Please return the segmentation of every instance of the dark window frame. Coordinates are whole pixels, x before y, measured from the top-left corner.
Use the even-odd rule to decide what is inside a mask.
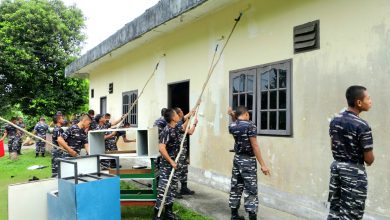
[[[233,91],[233,79],[242,74],[246,75],[253,75],[255,80],[254,86],[253,88],[254,92],[253,99],[253,111],[251,119],[257,126],[257,135],[284,136],[288,137],[293,135],[292,98],[293,98],[292,93],[292,59],[288,59],[275,62],[259,65],[241,69],[235,70],[229,72],[229,103],[233,108],[233,95],[235,94]],[[285,88],[279,88],[278,86],[274,89],[269,89],[272,91],[277,91],[276,102],[277,108],[273,109],[261,110],[261,91],[266,92],[261,87],[261,74],[274,68],[279,69],[284,68],[286,71],[286,83]],[[269,120],[267,120],[267,125],[267,129],[261,129],[261,112],[275,112],[279,111],[286,112],[286,130],[273,130],[269,129]],[[283,90],[286,92],[286,104],[285,109],[279,108],[280,104],[279,99],[279,91]],[[276,124],[277,122],[277,129],[279,125],[279,115],[282,113],[276,113],[277,115]],[[270,104],[270,94],[268,94],[267,107],[268,108]],[[279,78],[277,78],[277,85],[279,85]],[[267,119],[268,118],[271,113],[267,113]]]
[[[132,91],[123,92],[122,95],[122,114],[124,114],[128,113],[129,109],[138,96],[138,90],[130,90]],[[138,127],[138,119],[139,121],[138,114],[138,103],[136,103],[134,107],[127,117],[124,121],[130,123],[130,127]],[[125,102],[125,96],[128,96],[128,98],[127,102]]]

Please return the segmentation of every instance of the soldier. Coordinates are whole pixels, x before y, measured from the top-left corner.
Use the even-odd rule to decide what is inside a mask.
[[[91,123],[89,129],[90,130],[95,130],[97,126],[97,124],[94,118],[95,117],[95,113],[93,109],[91,109],[88,111],[88,115],[89,115],[91,119]]]
[[[167,123],[164,118],[164,114],[167,109],[166,108],[162,108],[161,111],[161,117],[160,117],[154,122],[153,126],[158,128],[158,139],[160,139],[160,136],[162,132],[167,125]],[[157,186],[159,181],[159,176],[160,164],[162,157],[161,155],[158,155],[155,161],[155,168],[156,180]]]
[[[247,108],[243,106],[239,106],[234,114],[230,108],[228,112],[232,117],[233,122],[229,126],[229,133],[232,134],[235,141],[234,148],[235,153],[233,163],[230,194],[229,201],[229,205],[231,209],[231,219],[233,220],[244,219],[244,217],[238,215],[238,211],[240,204],[241,197],[244,191],[244,203],[245,209],[249,214],[249,220],[257,220],[258,202],[257,177],[257,164],[256,159],[260,163],[263,174],[267,175],[271,174],[263,159],[256,139],[257,129],[253,122],[249,120],[250,118]]]
[[[188,177],[188,173],[189,151],[189,147],[188,142],[186,137],[184,144],[183,145],[183,149],[179,159],[179,163],[180,165],[178,171],[179,180],[181,184],[181,190],[176,194],[176,198],[182,198],[182,195],[192,195],[195,193],[194,191],[189,189],[187,185]],[[179,123],[177,125],[179,130],[180,129],[182,133],[182,135],[184,135],[186,127],[187,127],[187,123],[189,123],[189,117],[194,114],[194,110],[185,115],[184,115],[182,110],[180,108],[176,107],[177,108],[174,108],[177,114],[179,115],[180,119]],[[198,121],[195,119],[193,126],[189,128],[188,132],[188,135],[192,135],[194,132]]]
[[[166,108],[162,108],[161,111],[161,117],[160,117],[154,122],[153,126],[156,126],[158,129],[158,134],[160,137],[161,132],[163,131],[167,124],[167,123],[164,118],[164,113],[167,109]]]
[[[58,141],[58,137],[62,136],[62,135],[64,132],[62,128],[62,127],[64,120],[63,116],[61,115],[55,115],[53,118],[53,122],[55,126],[53,130],[52,141],[53,144],[57,146],[59,146]],[[53,147],[52,152],[52,161],[51,159],[52,165],[52,177],[56,177],[58,174],[58,163],[57,158],[62,158],[63,156],[63,150],[55,147]]]
[[[159,145],[159,149],[162,156],[163,157],[160,163],[160,173],[158,187],[158,193],[155,206],[154,213],[155,214],[154,219],[161,219],[157,217],[164,193],[169,177],[171,173],[172,169],[177,169],[177,164],[175,163],[175,159],[179,151],[181,138],[181,131],[177,128],[177,124],[180,119],[176,112],[172,109],[167,109],[164,113],[164,119],[168,124],[161,133],[160,138]],[[166,196],[165,205],[165,219],[172,219],[174,220],[179,219],[173,212],[172,208],[173,208],[174,195],[176,191],[178,178],[177,173],[175,171],[173,177]]]
[[[372,132],[370,127],[367,122],[359,117],[359,114],[364,111],[368,111],[372,105],[371,99],[365,87],[359,86],[350,86],[346,92],[346,97],[348,105],[348,109],[337,116],[331,121],[329,131],[331,139],[331,148],[334,161],[330,167],[330,174],[329,195],[330,209],[328,219],[362,219],[365,207],[365,201],[367,197],[367,176],[364,163],[370,166],[374,161]]]
[[[49,128],[49,126],[45,123],[45,119],[43,116],[39,119],[41,120],[35,125],[33,133],[37,135],[39,137],[43,139],[46,139],[46,133],[48,132]],[[36,157],[40,156],[39,155],[40,152],[43,158],[44,157],[45,151],[45,142],[41,141],[42,140],[37,140],[36,145]]]
[[[106,132],[105,133],[105,150],[108,151],[117,151],[116,140],[116,131],[108,131]],[[113,126],[114,126],[120,122],[122,118],[116,121],[112,124],[110,122],[111,115],[108,113],[107,112],[104,116],[105,121],[104,125],[104,129],[109,129]]]
[[[87,129],[92,121],[88,115],[83,115],[80,119],[80,120],[77,124],[73,125],[69,128],[60,136],[59,136],[57,140],[60,146],[64,148],[67,152],[64,152],[63,158],[64,157],[77,157],[80,153],[81,149],[84,147],[88,155],[89,153],[89,147],[88,143],[87,134],[85,133],[85,129]]]
[[[7,146],[8,144],[8,151],[10,155],[13,152],[17,152],[17,146],[18,138],[21,135],[19,130],[9,124],[8,123],[5,127],[5,130],[3,135],[1,139],[0,140],[2,141],[7,137],[8,137],[8,141]],[[17,118],[12,116],[11,121],[14,124],[18,123],[17,122]]]
[[[24,135],[24,132],[20,131],[19,130],[20,134],[20,137],[17,139],[19,140],[15,139],[15,143],[17,142],[17,154],[22,155],[21,151],[22,145],[22,141],[23,143],[22,139]],[[25,125],[23,121],[23,118],[22,117],[18,117],[17,125],[21,128],[25,129],[26,126]]]

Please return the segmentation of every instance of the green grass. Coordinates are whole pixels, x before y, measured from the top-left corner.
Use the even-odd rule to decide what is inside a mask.
[[[45,157],[35,158],[35,152],[33,149],[23,150],[23,155],[19,156],[19,160],[15,161],[8,160],[8,154],[1,158],[0,159],[0,220],[4,220],[8,219],[7,201],[8,195],[8,185],[11,184],[26,182],[34,176],[38,177],[40,179],[50,178],[51,174],[51,157],[48,152]],[[150,220],[153,215],[153,207],[136,207],[122,207],[122,219],[135,220]],[[212,219],[203,216],[178,204],[174,204],[174,212],[184,220],[188,219],[195,220],[208,220]],[[37,170],[27,170],[28,167],[34,165],[40,165],[49,166],[45,168]],[[130,189],[134,188],[129,184],[121,183],[122,187]]]
[[[20,155],[18,160],[12,161],[8,159],[8,152],[4,157],[0,158],[0,219],[3,220],[8,219],[8,212],[7,208],[8,196],[8,185],[10,184],[21,183],[26,182],[34,176],[38,177],[40,179],[50,178],[51,174],[51,159],[50,155],[46,152],[46,157],[35,158],[35,151],[31,149],[22,151],[23,155]],[[28,170],[27,168],[33,165],[40,165],[49,166],[45,168],[37,170]]]

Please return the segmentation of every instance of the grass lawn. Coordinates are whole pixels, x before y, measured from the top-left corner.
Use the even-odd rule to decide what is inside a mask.
[[[8,185],[10,184],[26,182],[34,176],[38,177],[40,179],[50,178],[51,174],[51,157],[47,152],[45,157],[35,158],[35,152],[33,149],[23,150],[23,155],[19,156],[19,160],[15,161],[9,160],[7,152],[4,157],[0,158],[0,220],[4,220],[8,219],[7,201],[8,195]],[[152,219],[153,213],[153,207],[122,207],[122,219],[135,220],[148,220]],[[174,208],[175,213],[185,220],[207,220],[212,219],[203,216],[175,203]],[[48,166],[47,168],[36,170],[27,170],[28,167],[34,165],[41,165]]]

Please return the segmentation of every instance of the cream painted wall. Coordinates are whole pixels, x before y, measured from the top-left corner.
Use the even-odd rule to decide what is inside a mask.
[[[98,111],[100,96],[107,96],[109,112],[116,118],[121,115],[121,92],[138,89],[139,93],[157,61],[161,59],[158,71],[139,102],[139,127],[152,126],[153,122],[159,115],[160,109],[167,105],[167,83],[190,79],[190,106],[194,105],[207,74],[215,46],[221,36],[227,36],[239,11],[250,6],[238,26],[205,92],[200,109],[199,125],[196,132],[191,139],[191,165],[203,169],[229,176],[231,172],[232,154],[227,151],[233,146],[233,140],[227,132],[228,118],[225,112],[229,104],[229,71],[286,59],[293,59],[293,137],[281,137],[257,136],[266,161],[272,170],[272,178],[263,177],[259,172],[260,183],[279,190],[309,197],[320,202],[326,202],[328,192],[329,166],[332,160],[329,143],[328,128],[329,118],[345,106],[344,91],[351,84],[361,84],[367,86],[372,97],[374,106],[370,112],[362,114],[363,118],[368,120],[372,127],[374,136],[376,160],[374,165],[368,168],[369,184],[369,194],[367,204],[367,212],[390,217],[390,170],[389,150],[385,147],[390,140],[387,135],[390,119],[386,114],[390,106],[387,95],[390,94],[390,69],[389,65],[390,51],[390,2],[386,0],[367,1],[363,0],[327,0],[273,1],[243,0],[228,6],[158,39],[140,47],[112,62],[103,63],[94,71],[90,73],[90,88],[95,90],[95,98],[90,100],[90,106]],[[292,43],[293,26],[320,19],[321,49],[305,53],[294,55]],[[110,82],[114,82],[114,94],[108,94],[108,86]]]

